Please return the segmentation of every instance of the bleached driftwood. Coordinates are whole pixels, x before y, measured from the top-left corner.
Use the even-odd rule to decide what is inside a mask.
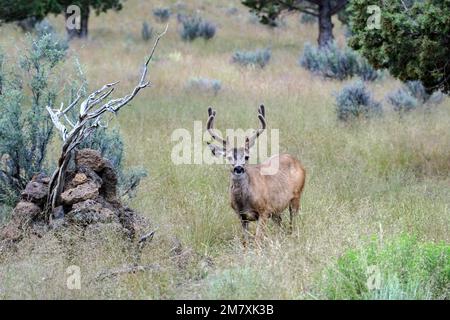
[[[100,126],[104,126],[101,122],[102,116],[109,112],[113,114],[117,113],[120,109],[126,105],[143,89],[151,85],[146,79],[148,71],[148,66],[153,56],[160,39],[164,36],[167,30],[168,26],[166,26],[165,30],[157,36],[149,56],[145,62],[143,68],[138,84],[134,88],[132,92],[120,98],[107,100],[119,82],[113,82],[105,85],[101,88],[90,94],[85,100],[80,103],[81,97],[79,90],[75,99],[66,108],[62,103],[60,109],[53,109],[49,106],[46,107],[53,123],[59,132],[63,140],[62,151],[58,162],[58,166],[51,178],[48,195],[46,219],[51,219],[51,212],[59,205],[60,197],[64,187],[65,175],[70,161],[77,146],[82,142],[94,131]],[[74,123],[69,118],[67,113],[77,106],[79,106],[78,120]]]

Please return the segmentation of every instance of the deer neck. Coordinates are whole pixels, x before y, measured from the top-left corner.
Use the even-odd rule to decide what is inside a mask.
[[[231,181],[230,188],[231,196],[236,205],[240,210],[244,211],[248,203],[248,199],[250,194],[250,184],[249,177],[247,172],[236,178],[233,174],[231,177]]]

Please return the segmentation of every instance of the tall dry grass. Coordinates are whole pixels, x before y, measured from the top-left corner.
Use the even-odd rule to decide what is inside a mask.
[[[347,82],[325,81],[310,74],[298,65],[298,57],[305,41],[315,42],[316,26],[300,25],[297,16],[286,17],[287,26],[274,31],[250,21],[248,12],[237,2],[196,0],[186,5],[188,10],[200,10],[201,14],[218,25],[217,35],[208,42],[202,40],[186,43],[180,40],[175,19],[171,18],[167,35],[162,41],[150,70],[151,88],[144,91],[116,120],[126,142],[126,164],[144,166],[150,172],[130,206],[151,219],[157,230],[155,237],[142,254],[142,262],[160,266],[157,271],[125,275],[102,281],[96,280],[97,273],[133,262],[132,250],[113,232],[107,230],[77,244],[77,234],[66,235],[66,241],[52,235],[32,243],[24,243],[17,253],[3,258],[0,264],[0,298],[280,298],[316,298],[312,290],[317,274],[349,248],[361,247],[373,234],[387,240],[405,232],[430,241],[450,242],[450,131],[450,100],[428,111],[415,111],[401,117],[391,111],[386,103],[383,117],[342,126],[336,119],[333,94]],[[193,121],[206,121],[206,108],[212,104],[219,113],[217,123],[218,128],[249,128],[257,125],[256,110],[260,102],[266,104],[268,127],[280,129],[281,151],[293,154],[302,161],[307,171],[307,182],[294,232],[291,236],[273,225],[269,226],[268,237],[263,247],[244,250],[239,243],[240,225],[228,203],[228,170],[225,166],[173,165],[170,156],[174,144],[169,137],[177,127],[193,131]],[[90,39],[71,43],[71,54],[78,56],[93,89],[109,81],[121,80],[119,92],[125,92],[135,83],[140,65],[150,46],[139,38],[142,21],[148,20],[161,29],[152,19],[152,9],[160,5],[174,5],[174,1],[156,3],[128,0],[120,13],[110,12],[91,19]],[[251,50],[260,47],[271,47],[272,60],[263,70],[238,67],[230,62],[232,54],[236,49]],[[194,76],[221,80],[223,89],[215,96],[186,90],[186,82]],[[24,36],[15,28],[8,25],[0,28],[0,46],[14,51]],[[82,290],[67,290],[65,269],[72,264],[80,265],[82,272]],[[390,77],[368,85],[379,101],[400,83]],[[231,4],[240,9],[237,16],[226,15],[225,11]],[[344,42],[343,32],[336,21],[337,42]],[[62,28],[61,16],[50,19],[58,28]]]

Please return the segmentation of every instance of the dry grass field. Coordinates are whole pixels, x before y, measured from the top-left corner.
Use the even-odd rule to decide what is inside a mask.
[[[168,33],[161,41],[150,69],[151,88],[145,90],[111,122],[110,126],[119,128],[125,142],[125,165],[142,165],[149,173],[128,205],[149,218],[156,230],[155,237],[142,253],[141,263],[156,265],[154,270],[99,280],[95,277],[102,271],[118,268],[132,261],[132,254],[127,244],[112,231],[87,234],[84,241],[77,241],[78,234],[67,234],[63,240],[50,236],[35,243],[22,243],[17,253],[0,259],[0,298],[52,299],[56,298],[209,299],[313,299],[327,297],[319,285],[325,269],[332,267],[338,258],[349,250],[362,248],[374,238],[380,246],[404,235],[415,237],[419,242],[450,243],[450,102],[448,98],[430,110],[418,110],[399,116],[385,100],[386,94],[402,84],[389,76],[367,84],[376,99],[383,102],[384,116],[343,125],[337,120],[334,94],[350,81],[325,80],[310,73],[298,64],[305,42],[316,43],[317,25],[300,25],[298,15],[286,16],[285,26],[272,30],[253,21],[248,11],[237,1],[186,0],[183,11],[199,13],[218,26],[214,39],[185,42],[180,39],[175,14],[170,18]],[[224,165],[176,165],[170,160],[173,143],[170,136],[175,129],[184,128],[193,132],[195,120],[206,124],[208,106],[212,105],[218,112],[217,124],[218,129],[258,127],[256,112],[260,102],[266,105],[268,127],[280,129],[280,151],[295,155],[307,169],[307,178],[300,211],[292,235],[270,222],[266,239],[261,247],[253,245],[245,251],[240,242],[241,225],[229,205],[228,188],[229,169]],[[120,80],[119,93],[127,92],[137,81],[140,66],[153,43],[141,39],[142,21],[148,21],[157,31],[165,28],[153,18],[152,9],[159,6],[176,6],[174,1],[163,2],[127,0],[122,11],[91,17],[89,40],[71,42],[67,69],[78,58],[85,71],[91,90],[111,81]],[[266,68],[244,68],[230,62],[233,52],[268,47],[272,49],[272,58]],[[10,53],[20,49],[25,37],[13,24],[0,27],[0,47]],[[191,77],[203,77],[221,80],[222,88],[217,95],[186,88]],[[82,290],[68,290],[66,286],[66,268],[70,265],[81,266]],[[336,19],[334,31],[339,44],[345,41],[343,28]],[[49,18],[58,30],[63,30],[62,16]],[[239,9],[235,15],[226,14],[230,6]],[[50,157],[57,155],[57,141]]]

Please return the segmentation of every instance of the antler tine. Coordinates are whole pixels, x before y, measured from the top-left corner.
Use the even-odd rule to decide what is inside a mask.
[[[265,108],[264,105],[260,105],[259,109],[258,110],[258,118],[260,121],[261,127],[258,129],[256,131],[249,139],[249,147],[253,146],[257,138],[263,133],[266,128],[265,112]]]
[[[225,149],[227,145],[228,144],[227,140],[225,140],[217,134],[215,133],[214,128],[214,120],[217,112],[210,107],[208,109],[208,113],[209,117],[207,123],[207,129],[212,138],[220,143]]]
[[[260,113],[265,119],[265,108],[263,104],[261,104],[258,110],[259,115]]]

